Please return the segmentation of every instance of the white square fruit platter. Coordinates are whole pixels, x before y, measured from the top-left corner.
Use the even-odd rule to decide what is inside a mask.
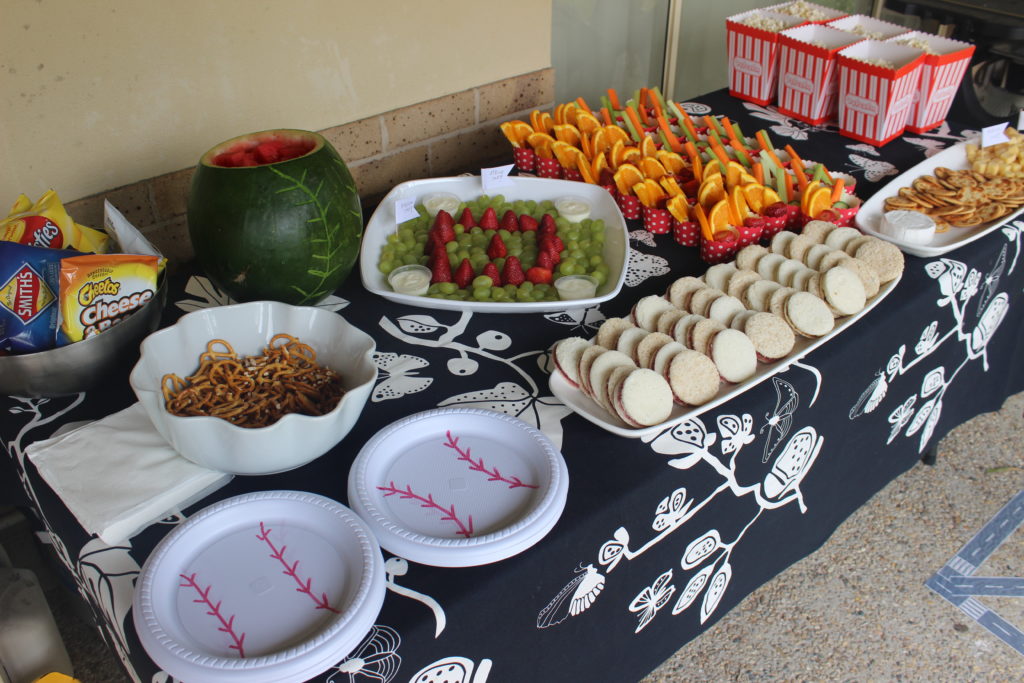
[[[409,181],[397,185],[386,195],[370,218],[363,237],[360,259],[360,273],[364,287],[369,291],[397,303],[428,308],[496,313],[532,313],[594,306],[615,297],[623,287],[628,263],[628,234],[625,220],[610,193],[600,186],[573,181],[513,176],[506,179],[506,183],[485,193],[480,176],[459,176]],[[390,235],[398,229],[396,205],[399,201],[412,199],[417,205],[431,194],[451,193],[464,202],[474,201],[482,195],[503,195],[509,203],[517,200],[541,202],[547,200],[554,201],[566,197],[580,198],[590,205],[590,219],[602,219],[605,225],[604,261],[609,270],[606,282],[600,286],[593,297],[570,300],[507,302],[445,299],[399,293],[393,290],[378,267],[381,251]]]

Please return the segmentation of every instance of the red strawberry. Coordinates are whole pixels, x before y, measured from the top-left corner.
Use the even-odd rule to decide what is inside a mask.
[[[506,260],[501,273],[503,283],[517,286],[523,283],[526,279],[522,267],[520,260],[515,256],[509,256]]]
[[[507,248],[500,236],[501,235],[495,234],[492,238],[489,245],[486,250],[486,253],[492,261],[498,258],[505,257],[508,252]]]
[[[454,225],[453,217],[446,210],[440,209],[436,215],[431,229],[434,230],[443,229],[447,231],[452,229]]]
[[[487,263],[483,268],[481,274],[490,277],[493,283],[493,286],[500,286],[501,284],[500,275],[496,265],[492,263]]]
[[[511,232],[517,232],[520,228],[520,223],[516,214],[513,210],[509,209],[503,215],[500,223],[500,227]]]
[[[537,266],[527,269],[525,276],[527,280],[534,284],[551,284],[553,280],[551,269]]]
[[[464,258],[455,272],[453,278],[454,282],[458,285],[459,288],[467,288],[474,278],[475,276],[473,268],[469,259],[468,258]]]
[[[495,210],[489,206],[484,212],[481,217],[478,224],[483,230],[492,229],[497,230],[499,227],[499,222]]]
[[[762,213],[766,216],[776,218],[786,216],[788,211],[784,202],[776,202],[765,208]]]
[[[557,235],[551,234],[553,235],[546,235],[541,238],[538,245],[542,251],[547,251],[553,255],[558,254],[565,249],[563,241]]]
[[[442,246],[435,249],[431,258],[430,266],[432,274],[430,283],[453,282],[451,267],[446,250]]]
[[[540,222],[539,233],[540,235],[555,234],[557,231],[557,226],[553,217],[549,214],[544,214]]]
[[[458,223],[464,226],[467,230],[472,227],[477,226],[471,210],[469,207],[465,207],[458,221]]]
[[[528,214],[523,214],[519,219],[520,231],[536,231],[538,228],[538,221]]]
[[[553,267],[552,257],[549,251],[538,251],[535,263],[535,266],[544,269],[551,270]]]

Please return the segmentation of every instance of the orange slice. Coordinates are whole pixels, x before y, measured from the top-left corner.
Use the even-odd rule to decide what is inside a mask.
[[[680,222],[689,221],[689,207],[684,195],[674,195],[666,202],[666,208],[675,219]]]
[[[579,149],[568,143],[557,139],[552,145],[552,150],[556,159],[563,168],[576,168],[576,158],[582,154]]]
[[[656,207],[660,201],[667,197],[658,182],[648,178],[633,186],[633,191],[643,205],[649,207]]]
[[[624,163],[619,166],[615,172],[613,178],[619,192],[624,195],[628,195],[632,193],[633,186],[643,181],[643,175],[637,167],[629,163]]]
[[[637,197],[642,205],[646,207],[650,207],[654,206],[652,198],[647,187],[643,181],[634,185],[632,189],[633,194]]]
[[[581,132],[591,133],[603,127],[602,123],[593,115],[583,110],[577,109],[575,116],[575,124]]]
[[[738,185],[731,188],[728,198],[730,207],[730,213],[733,220],[733,225],[741,226],[748,214],[748,207],[742,187]]]
[[[806,215],[811,215],[809,208],[811,198],[815,192],[821,185],[819,181],[810,181],[802,192],[800,206],[802,212]]]
[[[643,157],[656,157],[658,149],[654,139],[650,136],[644,135],[640,145],[640,150]]]
[[[727,201],[723,199],[712,206],[707,215],[707,219],[712,235],[721,231],[727,231],[730,224],[729,210]]]
[[[674,174],[678,174],[685,169],[686,164],[682,156],[678,153],[663,149],[657,151],[656,157],[668,172]]]
[[[537,155],[543,158],[553,158],[552,148],[556,140],[546,133],[534,132],[527,137],[527,142]]]
[[[745,169],[739,162],[729,161],[726,168],[725,175],[726,173],[725,182],[726,187],[730,188],[734,187],[740,183],[740,178],[742,174],[746,173]]]
[[[762,204],[765,208],[773,204],[780,202],[781,198],[775,190],[766,186],[763,189],[762,200]]]
[[[666,175],[666,170],[655,157],[646,156],[640,160],[639,167],[644,176],[651,179],[658,180]]]
[[[744,184],[739,187],[743,193],[746,203],[753,212],[760,213],[764,207],[764,192],[767,188],[755,182]]]
[[[579,171],[584,182],[592,184],[596,184],[597,180],[593,177],[590,163],[582,153],[576,156],[576,166]]]
[[[518,120],[512,120],[500,124],[500,129],[512,145],[516,147],[521,147],[528,136],[534,132],[533,128],[528,123]]]
[[[553,133],[553,129],[554,123],[553,118],[551,114],[547,112],[541,112],[540,119],[541,124],[542,128],[542,132],[545,132],[549,134]]]
[[[531,111],[530,118],[530,123],[535,133],[536,132],[545,132],[540,118],[542,113],[540,109],[536,109]]]
[[[553,128],[554,136],[558,140],[574,146],[579,146],[580,134],[578,130],[575,126],[567,124],[554,124]]]
[[[658,180],[669,197],[675,197],[683,195],[685,194],[674,177],[669,175],[667,175]]]
[[[713,158],[704,165],[702,173],[702,179],[706,179],[711,175],[722,175],[721,163],[717,158]]]
[[[625,162],[625,154],[626,146],[622,140],[616,140],[613,144],[608,154],[609,164],[613,170],[618,168],[618,166]]]
[[[564,105],[563,114],[563,123],[567,124],[576,125],[578,128],[576,116],[578,108],[575,104],[570,102]]]
[[[599,182],[602,175],[602,172],[609,169],[607,158],[604,152],[599,152],[594,158],[591,164],[594,179]]]
[[[592,146],[592,155],[596,156],[597,154],[609,151],[611,146],[607,140],[605,132],[603,128],[598,128],[594,130],[591,140]]]
[[[630,141],[629,135],[625,129],[615,125],[605,125],[604,128],[606,137],[613,146],[616,141],[621,141],[626,146]]]
[[[721,175],[704,176],[706,177],[699,187],[697,195],[697,200],[700,205],[707,209],[725,198],[725,193]]]
[[[624,158],[626,162],[637,165],[643,157],[638,147],[632,146],[626,146],[624,152]]]
[[[643,181],[655,204],[659,203],[667,197],[667,194],[658,181],[648,178]]]
[[[553,113],[554,125],[566,125],[566,110],[570,105],[563,103],[556,106]]]
[[[831,199],[831,189],[828,187],[819,187],[812,194],[808,203],[808,208],[807,215],[813,218],[817,218],[820,213],[825,210],[831,208],[832,204]]]
[[[752,184],[756,184],[760,185],[754,176],[744,170],[740,175],[738,182],[738,184],[743,185]]]
[[[585,133],[581,133],[580,146],[582,153],[589,161],[594,155],[591,139],[591,135]]]

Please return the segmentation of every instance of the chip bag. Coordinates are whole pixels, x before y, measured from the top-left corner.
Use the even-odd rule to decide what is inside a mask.
[[[62,259],[60,267],[60,329],[57,343],[62,344],[79,341],[104,331],[141,308],[153,298],[157,289],[157,277],[162,257],[147,255],[108,254],[104,255],[80,255]]]
[[[26,195],[20,195],[14,204],[8,217],[0,222],[0,240],[14,242],[25,245],[57,249],[73,249],[81,252],[106,253],[109,249],[109,236],[104,232],[75,223],[65,209],[55,191],[49,189],[34,205]]]
[[[35,352],[52,348],[57,344],[56,331],[59,325],[59,308],[58,301],[61,261],[64,257],[77,255],[74,251],[42,248],[0,241],[0,349],[18,353]]]

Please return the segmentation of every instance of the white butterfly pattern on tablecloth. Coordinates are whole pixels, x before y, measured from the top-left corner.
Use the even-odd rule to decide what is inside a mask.
[[[208,278],[201,276],[191,276],[186,284],[184,292],[197,298],[191,299],[182,299],[176,303],[178,308],[187,312],[237,303],[231,297],[221,290]],[[332,294],[314,306],[333,312],[348,306],[350,302],[342,298]]]
[[[582,336],[592,336],[605,318],[598,306],[579,308],[545,314],[544,318],[551,322],[572,327],[570,333]]]
[[[407,395],[417,393],[429,387],[434,379],[430,377],[422,377],[417,374],[419,370],[428,367],[429,363],[425,359],[407,354],[399,354],[388,352],[376,352],[372,357],[382,379],[375,388],[371,398],[372,402],[380,402],[386,400],[400,398]]]
[[[535,397],[520,385],[513,382],[500,382],[492,388],[469,392],[453,396],[438,403],[439,408],[453,405],[477,407],[503,413],[520,419],[543,431],[558,446],[561,442],[561,419],[570,414],[571,410],[552,396],[543,396]]]
[[[669,273],[670,269],[667,260],[660,256],[643,252],[630,248],[629,264],[624,284],[629,287],[634,287],[638,286],[651,277],[658,277]]]
[[[898,175],[899,171],[894,165],[888,162],[871,159],[855,154],[850,154],[849,159],[852,163],[853,173],[862,172],[867,180],[871,182],[878,182],[889,176]]]

